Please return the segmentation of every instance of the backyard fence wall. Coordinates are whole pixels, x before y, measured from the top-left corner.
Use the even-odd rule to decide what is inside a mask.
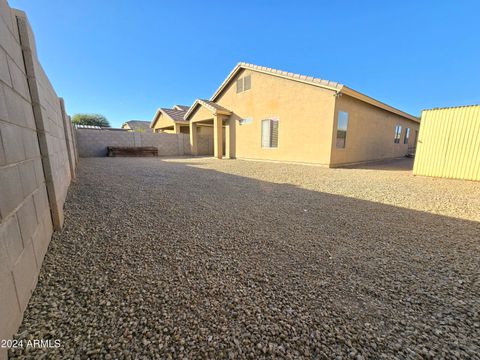
[[[422,112],[420,129],[413,171],[414,175],[419,175],[469,180],[480,180],[480,105],[468,106],[427,110]]]
[[[78,152],[80,157],[103,157],[107,155],[107,146],[123,146],[127,147],[142,146],[150,146],[157,147],[159,156],[176,156],[191,155],[191,150],[189,136],[188,134],[149,133],[143,132],[133,132],[109,130],[91,129],[75,129]]]
[[[23,314],[36,283],[38,274],[54,228],[61,229],[63,222],[63,206],[71,179],[75,176],[76,161],[72,129],[62,101],[57,96],[38,60],[32,31],[24,12],[10,8],[6,0],[0,0],[0,339],[9,339],[17,330],[21,322]],[[0,349],[0,359],[6,358],[6,349]]]

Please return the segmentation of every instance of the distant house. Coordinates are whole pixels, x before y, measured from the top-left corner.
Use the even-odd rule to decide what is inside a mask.
[[[189,134],[189,123],[184,118],[184,116],[190,107],[181,105],[176,105],[171,108],[160,108],[158,109],[149,125],[150,128],[156,133],[182,133]]]
[[[136,132],[151,132],[150,126],[150,122],[146,121],[138,120],[131,120],[122,124],[121,128],[129,131]]]
[[[411,147],[415,145],[415,136],[420,122],[418,118],[370,97],[339,83],[240,62],[232,71],[209,100],[196,100],[185,115],[183,121],[188,121],[190,128],[190,141],[193,154],[198,154],[199,136],[203,127],[210,126],[213,131],[214,156],[218,158],[222,157],[314,163],[332,167],[369,161],[401,157],[407,155]]]

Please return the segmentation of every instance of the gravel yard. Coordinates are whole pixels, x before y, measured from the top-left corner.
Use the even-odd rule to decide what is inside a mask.
[[[329,169],[312,166],[244,161],[220,161],[211,159],[91,158],[81,160],[76,181],[69,191],[64,231],[54,234],[19,334],[28,339],[61,339],[62,346],[53,350],[10,351],[11,358],[94,358],[117,359],[184,358],[333,358],[352,359],[375,358],[480,358],[480,183],[412,177],[408,161],[346,169]]]

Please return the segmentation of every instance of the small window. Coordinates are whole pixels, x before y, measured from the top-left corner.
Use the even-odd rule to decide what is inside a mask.
[[[236,84],[236,92],[239,93],[250,89],[251,87],[251,76],[249,75],[242,78],[237,79]]]
[[[236,81],[236,92],[239,93],[243,91],[243,78],[241,78]]]
[[[406,128],[406,130],[404,140],[404,144],[408,144],[409,142],[410,133],[411,129],[410,128]]]
[[[400,143],[401,134],[402,130],[402,126],[398,125],[395,128],[395,132],[394,143]]]
[[[262,121],[262,148],[278,148],[278,135],[279,121],[277,120],[267,119]]]
[[[245,91],[250,89],[251,87],[251,76],[249,75],[247,76],[245,76],[244,79],[243,90]]]
[[[345,148],[346,146],[346,140],[348,124],[348,114],[349,113],[340,111],[339,113],[338,111],[337,131],[336,144],[336,148]]]

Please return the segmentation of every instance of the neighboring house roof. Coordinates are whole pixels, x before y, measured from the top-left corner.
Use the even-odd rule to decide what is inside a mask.
[[[131,120],[122,124],[122,128],[126,125],[128,125],[129,128],[133,130],[149,130],[150,128],[150,124],[148,121],[136,120]]]
[[[198,106],[203,106],[209,110],[214,114],[216,115],[217,114],[230,115],[232,112],[229,110],[212,101],[203,99],[197,99],[194,103],[186,113],[184,118],[188,121],[189,116],[191,115]]]
[[[189,106],[183,105],[174,105],[173,108],[174,109],[185,111],[185,112],[189,110]]]
[[[239,62],[236,66],[230,73],[226,79],[214,93],[210,100],[215,101],[224,89],[241,69],[245,69],[268,74],[279,77],[304,83],[311,85],[320,87],[331,90],[339,94],[343,93],[375,106],[417,122],[421,121],[418,118],[363,94],[337,82],[327,80],[293,73],[242,62]]]
[[[176,121],[185,121],[184,118],[186,111],[182,110],[172,109],[165,108],[161,108],[162,111],[173,120]]]
[[[158,109],[149,125],[149,127],[153,128],[160,114],[162,114],[171,119],[172,121],[177,122],[185,122],[184,116],[189,108],[188,106],[176,105],[172,109],[166,108],[160,108]],[[184,108],[186,109],[179,109],[180,107]]]

